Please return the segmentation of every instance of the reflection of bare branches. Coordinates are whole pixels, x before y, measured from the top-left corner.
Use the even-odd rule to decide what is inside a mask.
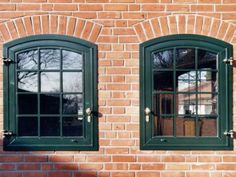
[[[170,68],[172,66],[173,62],[173,51],[171,50],[165,50],[167,51],[158,52],[153,55],[154,59],[154,67],[161,68]]]

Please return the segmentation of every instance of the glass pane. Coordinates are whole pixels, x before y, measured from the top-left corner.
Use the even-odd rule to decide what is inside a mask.
[[[19,117],[18,120],[18,132],[19,136],[37,136],[38,130],[38,121],[37,117]]]
[[[199,136],[217,136],[217,119],[218,118],[214,117],[201,116],[200,120],[199,129]]]
[[[60,134],[60,117],[41,117],[40,120],[40,130],[41,136],[59,136]]]
[[[166,51],[157,52],[153,54],[153,65],[154,69],[161,69],[172,68],[173,66],[173,50],[164,50]]]
[[[173,72],[171,71],[164,71],[162,72],[156,72],[155,71],[154,76],[153,80],[154,79],[153,83],[154,87],[154,90],[159,91],[173,91]]]
[[[82,55],[81,54],[69,51],[64,50],[62,51],[63,59],[63,69],[82,69],[83,61]]]
[[[60,73],[58,72],[42,72],[41,75],[41,92],[60,92]]]
[[[18,71],[17,76],[18,92],[38,92],[38,76],[37,72],[19,72]]]
[[[177,116],[176,119],[176,136],[196,136],[196,117],[191,117],[191,115],[188,115],[184,116]]]
[[[204,68],[216,69],[216,65],[217,59],[216,61],[217,55],[211,52],[203,50],[198,50],[198,67],[199,69]]]
[[[83,132],[83,121],[79,119],[81,118],[75,117],[64,117],[63,120],[63,136],[82,136]]]
[[[191,94],[188,93],[184,94],[178,94],[177,97],[177,108],[178,114],[186,114],[192,116],[196,114],[196,94]]]
[[[60,69],[60,50],[56,49],[42,49],[44,50],[40,50],[40,65],[41,69]]]
[[[177,71],[176,74],[177,79],[178,77],[177,87],[177,91],[182,92],[192,92],[196,91],[196,71]]]
[[[60,112],[60,96],[57,94],[41,94],[40,97],[40,113],[43,114],[59,114]]]
[[[205,71],[198,71],[198,92],[216,92],[218,91],[217,82],[217,72]]]
[[[173,117],[164,117],[154,116],[154,136],[173,136]]]
[[[83,115],[83,96],[81,95],[75,95],[69,94],[71,95],[63,95],[63,114],[74,114]]]
[[[82,92],[83,85],[82,72],[63,72],[63,92]]]
[[[215,94],[199,94],[198,97],[198,114],[205,115],[217,115],[217,95]]]
[[[38,103],[37,94],[18,94],[18,114],[36,114],[39,112],[37,111]]]
[[[155,95],[154,96],[154,114],[158,116],[161,114],[172,114],[174,113],[173,108],[174,102],[173,95],[171,94],[157,94]]]
[[[38,68],[38,50],[33,50],[25,52],[24,52],[17,55],[17,69],[22,69],[20,70],[26,69],[37,70]]]
[[[181,69],[195,69],[195,49],[177,49],[176,52],[176,68]]]

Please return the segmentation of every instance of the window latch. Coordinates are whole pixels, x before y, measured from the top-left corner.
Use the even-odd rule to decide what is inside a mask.
[[[234,138],[234,131],[232,130],[228,130],[230,131],[225,131],[224,134],[226,136],[230,136],[230,138]]]
[[[8,65],[14,61],[9,58],[3,58],[3,63],[7,65]]]
[[[86,111],[87,116],[87,120],[90,124],[91,121],[91,118],[92,112],[91,108],[87,108]]]
[[[222,61],[227,64],[233,65],[233,57],[229,57],[231,58],[226,58]]]
[[[146,107],[144,111],[145,113],[145,121],[148,122],[149,122],[150,118],[149,113],[150,115],[151,111],[150,108]]]
[[[13,132],[12,131],[4,130],[3,131],[3,136],[6,137],[13,136]]]

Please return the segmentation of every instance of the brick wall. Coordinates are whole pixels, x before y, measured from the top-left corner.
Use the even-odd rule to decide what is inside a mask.
[[[236,0],[0,0],[0,54],[2,50],[2,44],[17,38],[38,34],[63,34],[78,37],[96,43],[99,48],[99,111],[103,116],[99,118],[99,138],[100,149],[96,152],[62,151],[26,152],[4,152],[0,147],[0,177],[126,177],[236,177],[236,151],[139,151],[139,144],[139,44],[144,41],[161,36],[172,34],[185,33],[206,35],[226,41],[235,45],[236,41],[235,31],[236,27]],[[2,67],[0,67],[0,76],[1,80],[0,89],[0,106],[2,114]],[[3,115],[1,114],[0,129],[2,129],[2,123]],[[234,90],[234,105],[236,104]],[[234,113],[236,112],[236,106],[234,106]]]

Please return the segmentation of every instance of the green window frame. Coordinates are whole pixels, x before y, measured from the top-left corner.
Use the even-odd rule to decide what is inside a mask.
[[[206,36],[186,34],[181,34],[177,35],[171,35],[158,38],[140,44],[140,148],[143,150],[233,150],[233,139],[229,136],[232,129],[232,66],[225,59],[231,58],[233,54],[233,49],[232,45],[223,41]],[[202,79],[201,73],[205,74],[205,79],[207,74],[211,76],[210,80]],[[214,59],[202,57],[207,54],[211,54]],[[182,64],[179,64],[181,61],[181,56],[187,56],[188,60],[182,59]],[[200,84],[204,82],[210,87],[204,87]],[[182,102],[181,99],[187,98],[187,95],[192,95]],[[211,126],[214,122],[214,128]],[[216,95],[213,99],[212,95]],[[211,63],[214,61],[215,65]],[[210,61],[207,65],[208,60]]]
[[[97,100],[97,45],[77,38],[61,35],[49,35],[37,35],[18,39],[3,45],[3,54],[4,64],[3,68],[4,76],[4,150],[19,150],[23,151],[34,150],[98,150],[98,124],[97,113],[98,109]]]

